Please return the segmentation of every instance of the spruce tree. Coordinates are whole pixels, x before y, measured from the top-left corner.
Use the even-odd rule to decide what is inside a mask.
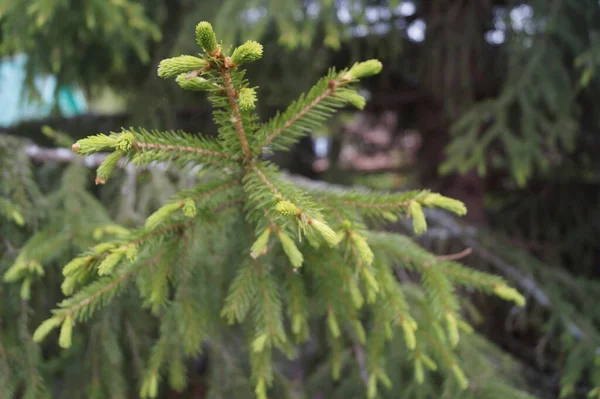
[[[525,299],[500,277],[467,268],[451,256],[433,256],[406,235],[374,229],[387,222],[410,217],[416,235],[427,230],[426,208],[438,208],[462,216],[467,211],[461,202],[424,189],[392,194],[365,190],[329,190],[297,186],[263,156],[276,150],[285,150],[345,106],[364,107],[365,99],[356,91],[360,80],[379,73],[383,65],[377,60],[362,61],[342,70],[331,69],[312,89],[270,120],[261,124],[255,111],[258,90],[245,79],[244,64],[260,60],[264,48],[253,40],[232,49],[223,48],[208,21],[196,26],[196,39],[202,53],[165,59],[157,67],[160,78],[173,79],[184,90],[207,92],[219,134],[211,137],[176,131],[151,131],[140,127],[90,136],[73,143],[72,150],[82,157],[109,151],[96,172],[95,184],[104,185],[116,169],[128,162],[137,167],[166,166],[197,178],[197,185],[179,192],[136,227],[111,223],[97,201],[86,190],[77,163],[69,167],[62,180],[70,189],[53,196],[54,206],[70,211],[62,226],[80,222],[81,228],[45,231],[28,240],[3,278],[6,282],[18,284],[23,301],[31,298],[31,285],[45,274],[40,262],[51,262],[60,256],[52,252],[68,243],[81,252],[63,267],[62,293],[66,296],[33,333],[33,341],[40,343],[55,329],[66,356],[83,341],[95,340],[106,354],[105,363],[94,381],[103,386],[96,396],[126,397],[128,384],[112,365],[123,367],[123,352],[117,333],[129,334],[133,347],[151,343],[152,348],[143,360],[133,354],[134,361],[144,363],[138,394],[144,398],[157,397],[163,378],[175,391],[186,388],[189,360],[198,357],[208,344],[230,370],[223,381],[217,369],[211,373],[210,385],[214,397],[248,394],[245,386],[235,392],[236,379],[248,373],[256,398],[283,397],[297,391],[286,374],[281,355],[293,360],[313,336],[327,344],[326,364],[332,379],[349,392],[356,388],[354,376],[358,375],[367,398],[413,396],[444,392],[455,397],[529,397],[499,376],[470,385],[470,374],[495,369],[482,354],[490,350],[467,322],[458,289],[466,288],[492,294],[523,307]],[[7,195],[0,203],[0,211],[18,225],[23,223],[18,199]],[[395,272],[400,268],[421,277],[419,286],[404,282]],[[123,315],[137,305],[146,310],[128,320]],[[105,322],[88,331],[85,326],[104,314]],[[435,376],[443,376],[442,391],[436,391]],[[327,385],[316,371],[311,378],[318,384]],[[410,380],[411,386],[393,385]],[[14,186],[2,190],[14,194]],[[236,348],[232,358],[227,347]]]

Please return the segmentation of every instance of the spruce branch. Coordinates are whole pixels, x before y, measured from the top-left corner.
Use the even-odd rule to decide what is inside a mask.
[[[331,69],[328,74],[317,82],[306,95],[302,95],[298,100],[293,103],[282,113],[278,114],[261,128],[256,146],[253,146],[253,152],[257,154],[271,146],[275,149],[285,150],[302,136],[306,131],[318,127],[337,110],[348,104],[362,108],[364,101],[359,99],[359,95],[355,93],[351,85],[361,78],[378,73],[382,69],[379,61],[372,60],[356,64],[351,70],[345,69],[339,72]]]
[[[230,73],[224,66],[220,72],[222,76],[224,85],[226,90],[227,98],[232,111],[235,126],[239,141],[246,160],[249,160],[253,158],[243,124],[242,119],[242,115],[237,100],[239,94],[233,85]]]

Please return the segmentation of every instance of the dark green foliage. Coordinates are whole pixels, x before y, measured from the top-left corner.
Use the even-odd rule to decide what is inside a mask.
[[[249,87],[236,62],[251,62],[261,54],[255,42],[232,57],[220,45],[201,56],[208,66],[184,78],[205,79],[219,132],[216,140],[181,133],[132,129],[80,139],[72,149],[82,156],[108,150],[138,166],[174,166],[195,178],[194,186],[183,189],[148,215],[142,225],[115,225],[86,188],[83,169],[75,162],[64,171],[62,188],[49,196],[52,212],[62,216],[20,245],[20,253],[3,275],[10,288],[20,283],[24,307],[30,302],[29,287],[45,276],[43,265],[62,263],[62,300],[32,336],[38,343],[58,329],[58,342],[75,366],[86,353],[91,357],[89,369],[58,369],[91,381],[87,389],[75,384],[61,398],[83,395],[125,397],[135,390],[143,397],[156,397],[165,383],[175,390],[185,389],[189,378],[187,360],[200,355],[203,340],[214,347],[215,364],[226,361],[228,372],[250,380],[257,398],[278,397],[297,389],[309,392],[312,388],[291,388],[292,380],[283,372],[281,355],[295,360],[300,345],[319,335],[329,348],[329,365],[334,380],[363,383],[362,391],[370,398],[384,397],[399,380],[394,368],[400,364],[414,370],[406,377],[416,388],[430,378],[424,367],[436,372],[446,394],[476,389],[468,381],[477,370],[461,354],[478,339],[462,314],[456,287],[475,287],[522,305],[525,299],[500,278],[436,258],[402,235],[370,232],[365,226],[366,220],[396,219],[409,214],[415,222],[414,230],[421,234],[427,227],[422,207],[438,207],[462,215],[467,211],[461,202],[423,190],[394,195],[367,191],[348,193],[307,191],[284,179],[276,168],[259,157],[269,145],[287,146],[345,104],[358,105],[350,91],[360,78],[378,73],[382,65],[374,59],[330,74],[285,112],[261,126],[250,102],[241,107],[239,93]],[[108,154],[96,177],[96,184],[111,184],[119,163]],[[508,386],[501,376],[477,387],[522,398],[524,394]],[[422,289],[400,281],[394,272],[397,265],[420,272]],[[214,374],[209,387],[215,396],[224,388]],[[160,68],[176,68],[182,60],[166,59]],[[360,378],[353,378],[356,369],[347,352],[355,351]],[[487,348],[472,355],[469,360],[483,362]],[[134,369],[125,368],[125,359],[133,359]],[[25,381],[11,377],[13,386]],[[200,35],[202,45],[213,43]]]

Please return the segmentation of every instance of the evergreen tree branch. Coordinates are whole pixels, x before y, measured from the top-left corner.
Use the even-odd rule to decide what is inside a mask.
[[[381,70],[381,62],[374,60],[355,64],[351,69],[345,69],[338,72],[332,69],[312,87],[306,95],[302,95],[298,100],[294,102],[282,113],[278,114],[261,128],[259,134],[262,138],[258,139],[254,151],[258,153],[265,150],[270,146],[279,149],[285,150],[307,131],[322,125],[325,120],[333,115],[335,111],[349,104],[361,109],[365,106],[365,100],[350,86],[362,78],[376,74]]]
[[[242,121],[242,115],[237,100],[238,94],[233,85],[230,73],[223,66],[221,73],[227,96],[235,120],[234,122],[239,141],[246,160],[250,160],[252,156],[244,127]]]

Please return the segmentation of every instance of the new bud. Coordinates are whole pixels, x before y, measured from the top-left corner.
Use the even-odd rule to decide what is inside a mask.
[[[196,27],[196,41],[207,53],[211,53],[217,49],[217,43],[215,34],[212,25],[208,22],[204,21],[199,23]]]
[[[215,86],[206,79],[199,77],[189,77],[184,73],[181,74],[176,77],[176,82],[182,89],[190,91],[207,91],[215,88]]]
[[[346,73],[350,79],[359,79],[370,76],[378,74],[382,69],[382,63],[377,60],[374,59],[354,64],[352,68]]]
[[[123,154],[121,151],[114,151],[113,153],[109,154],[97,169],[96,184],[104,184],[109,177],[119,161]]]
[[[420,201],[424,206],[431,207],[435,207],[442,208],[461,216],[465,215],[467,212],[466,206],[463,202],[450,198],[441,195],[437,193],[429,193]]]
[[[267,228],[261,233],[252,246],[250,254],[253,259],[255,259],[262,255],[266,250],[271,231],[271,229]]]
[[[352,90],[340,90],[336,92],[336,96],[345,100],[350,104],[355,107],[362,110],[366,104],[366,99],[356,92]]]
[[[186,55],[165,59],[160,62],[158,68],[158,76],[162,78],[174,78],[180,74],[204,68],[208,63],[204,60],[197,57]]]
[[[335,246],[338,242],[337,235],[327,224],[316,219],[310,219],[309,224],[317,231],[318,231],[325,240],[331,246]]]
[[[494,289],[494,293],[501,298],[514,302],[517,306],[522,307],[525,305],[526,301],[524,297],[518,291],[513,288],[503,284],[499,284]]]
[[[413,220],[413,226],[414,232],[418,235],[422,234],[427,228],[425,216],[421,206],[417,201],[411,201],[409,206],[410,214]]]
[[[184,201],[183,209],[183,213],[186,217],[191,218],[195,217],[197,212],[194,200],[190,198],[186,198]]]
[[[70,348],[72,341],[72,333],[73,321],[71,315],[67,316],[62,324],[60,333],[59,338],[59,346],[64,349]]]
[[[118,143],[118,139],[112,135],[108,136],[104,134],[97,134],[89,137],[78,140],[72,147],[73,151],[74,151],[79,155],[89,155],[101,151],[108,149],[115,148]]]
[[[262,45],[255,41],[248,41],[235,49],[231,57],[232,63],[238,65],[247,62],[251,62],[259,59],[262,57],[263,49]]]
[[[301,266],[303,262],[303,256],[292,239],[288,235],[281,231],[277,233],[283,248],[290,262],[295,269]]]
[[[238,102],[241,110],[246,111],[250,110],[255,108],[256,95],[256,91],[251,88],[242,88],[239,93]]]
[[[276,210],[281,214],[287,216],[297,216],[300,212],[298,208],[292,202],[288,201],[280,201],[276,206]]]

